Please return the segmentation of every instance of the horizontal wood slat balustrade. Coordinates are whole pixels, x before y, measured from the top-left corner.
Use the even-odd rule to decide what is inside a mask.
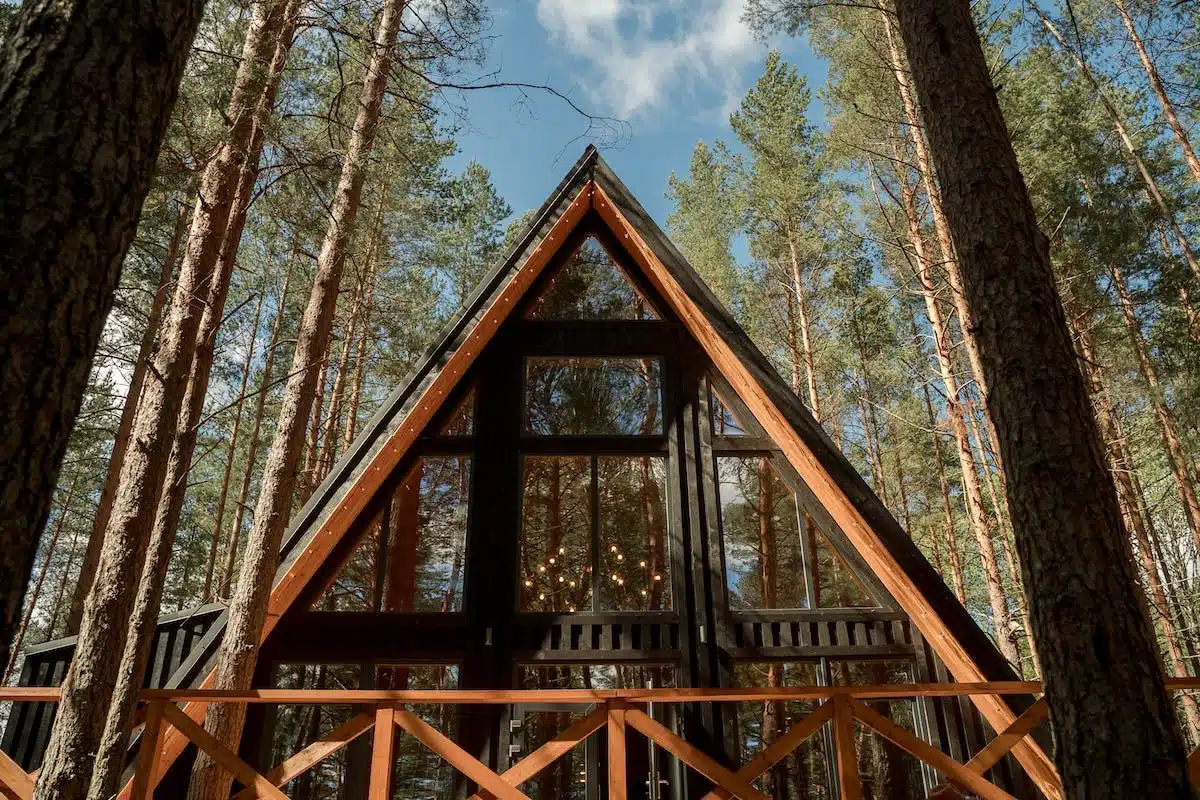
[[[368,731],[375,730],[368,784],[370,800],[389,800],[395,737],[409,734],[480,787],[470,799],[529,800],[519,787],[602,728],[608,731],[609,799],[626,798],[625,737],[631,727],[714,783],[704,800],[767,800],[752,783],[828,724],[833,726],[841,800],[861,799],[854,729],[857,721],[945,776],[949,782],[987,800],[1015,800],[983,775],[1048,718],[1047,702],[1040,698],[965,764],[960,763],[872,709],[867,700],[1041,693],[1040,682],[878,685],[794,688],[597,690],[303,690],[269,689],[228,692],[217,690],[143,690],[145,726],[133,781],[133,800],[151,797],[164,734],[171,726],[233,774],[244,787],[233,800],[288,800],[280,789]],[[177,701],[356,706],[364,710],[263,775],[256,771],[179,709]],[[596,708],[501,774],[495,772],[405,707],[411,704],[470,705],[544,703],[591,706]],[[791,700],[820,701],[814,710],[794,724],[741,769],[730,770],[644,712],[646,703],[727,702],[762,702]],[[27,773],[0,751],[0,797],[31,800],[37,773]],[[0,687],[0,702],[58,701],[59,689],[39,687]],[[1167,679],[1169,689],[1176,691],[1200,690],[1200,679]],[[1188,759],[1193,782],[1200,786],[1200,747]]]

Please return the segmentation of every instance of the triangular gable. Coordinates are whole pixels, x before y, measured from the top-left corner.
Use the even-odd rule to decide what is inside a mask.
[[[269,635],[380,488],[398,466],[495,333],[584,217],[595,211],[650,284],[705,351],[727,383],[725,397],[735,396],[739,421],[751,419],[779,446],[799,481],[806,508],[819,509],[817,523],[839,555],[866,577],[869,592],[903,609],[958,682],[1014,680],[1018,678],[993,643],[968,614],[902,528],[717,298],[590,145],[501,263],[492,270],[399,389],[392,394],[299,513],[284,542],[263,636]],[[170,683],[194,683],[210,669],[224,624],[217,623]],[[1038,746],[1024,741],[1012,751],[1043,792],[1055,785],[1053,766]],[[973,696],[983,715],[996,730],[1003,730],[1016,718],[1011,707],[998,696]],[[171,759],[183,750],[181,736],[166,741],[163,754]],[[194,705],[187,710],[198,718],[204,710]]]

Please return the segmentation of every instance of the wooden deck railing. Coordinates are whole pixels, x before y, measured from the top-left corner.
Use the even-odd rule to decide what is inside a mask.
[[[983,776],[1049,716],[1045,699],[1039,699],[964,765],[870,708],[864,701],[956,696],[1040,694],[1040,682],[997,682],[989,683],[884,685],[794,688],[606,690],[258,690],[225,692],[216,690],[147,690],[141,693],[145,725],[133,782],[133,800],[147,800],[161,776],[157,772],[163,734],[171,726],[229,771],[244,787],[234,800],[257,798],[288,800],[280,788],[373,728],[368,800],[390,800],[395,737],[399,731],[414,738],[481,788],[471,799],[529,800],[519,787],[602,728],[608,731],[608,800],[626,800],[626,734],[632,728],[711,781],[714,787],[703,800],[768,800],[752,783],[831,722],[841,800],[858,800],[862,797],[854,731],[855,720],[947,777],[949,782],[986,800],[1013,800],[1012,796]],[[311,705],[350,705],[365,709],[263,775],[214,738],[175,704],[181,702],[207,703],[224,702]],[[502,773],[495,772],[406,707],[417,704],[472,705],[548,703],[595,707],[592,711]],[[729,769],[645,713],[646,703],[758,702],[811,700],[820,704],[737,770]],[[23,800],[32,798],[36,773],[27,773],[0,751],[0,794]],[[57,701],[57,688],[0,687],[0,701]],[[1200,690],[1200,679],[1170,679],[1167,685],[1174,691]],[[1187,762],[1193,782],[1200,786],[1200,748]]]

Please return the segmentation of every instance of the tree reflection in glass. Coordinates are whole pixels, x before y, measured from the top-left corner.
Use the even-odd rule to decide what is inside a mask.
[[[524,428],[525,433],[544,436],[627,435],[656,435],[662,433],[662,421],[659,397],[661,365],[657,359],[580,357],[576,358],[528,358],[526,364]]]

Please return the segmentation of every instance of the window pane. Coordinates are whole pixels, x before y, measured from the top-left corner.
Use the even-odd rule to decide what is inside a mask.
[[[440,429],[439,434],[445,436],[471,436],[474,432],[473,426],[475,406],[475,390],[472,388],[460,402],[458,406]]]
[[[591,610],[591,457],[546,457],[526,456],[523,461],[523,494],[520,563],[521,580],[519,609],[523,611],[570,612]]]
[[[811,518],[806,518],[806,524],[809,534],[810,550],[813,554],[814,570],[814,584],[817,589],[819,608],[873,608],[879,606],[841,556],[833,547],[824,534]]]
[[[665,494],[665,459],[658,457],[600,457],[598,461],[600,512],[600,573],[599,606],[600,610],[633,611],[670,609],[672,604],[669,570]]]
[[[375,611],[454,612],[462,609],[463,573],[472,461],[469,457],[428,457],[418,460],[393,497],[392,503],[349,557],[327,589],[314,601],[313,609],[329,611]],[[385,552],[380,562],[381,535]]]
[[[860,723],[856,723],[858,764],[864,797],[893,798],[900,800],[919,800],[926,797],[919,762],[904,751]],[[912,671],[909,663],[874,661],[831,661],[829,666],[833,685],[875,685],[912,683]],[[913,700],[865,701],[873,710],[911,732],[916,733]]]
[[[780,479],[767,457],[723,457],[718,459],[718,473],[722,531],[730,609],[793,609],[809,607],[804,581],[803,561],[794,492]]]
[[[756,782],[755,786],[769,796],[781,800],[802,800],[831,798],[825,752],[819,730],[790,755]],[[815,699],[783,702],[736,703],[737,732],[742,764],[747,763],[815,709],[819,703]],[[806,662],[786,663],[739,663],[734,666],[735,686],[742,688],[765,687],[808,687],[817,685],[816,663]]]
[[[466,457],[428,457],[418,461],[393,498],[388,523],[387,563],[382,605],[384,611],[446,612],[462,610],[463,559],[466,543],[467,513],[470,491],[470,459]]]
[[[552,436],[607,435],[653,435],[662,433],[660,393],[660,362],[650,358],[529,358],[526,363],[524,428],[527,433]]]
[[[741,436],[747,433],[744,427],[732,411],[716,391],[711,391],[710,396],[710,407],[712,419],[713,434],[721,436]]]
[[[557,270],[528,313],[528,318],[540,320],[657,319],[657,315],[621,269],[616,265],[602,246],[594,238],[590,238]]]

